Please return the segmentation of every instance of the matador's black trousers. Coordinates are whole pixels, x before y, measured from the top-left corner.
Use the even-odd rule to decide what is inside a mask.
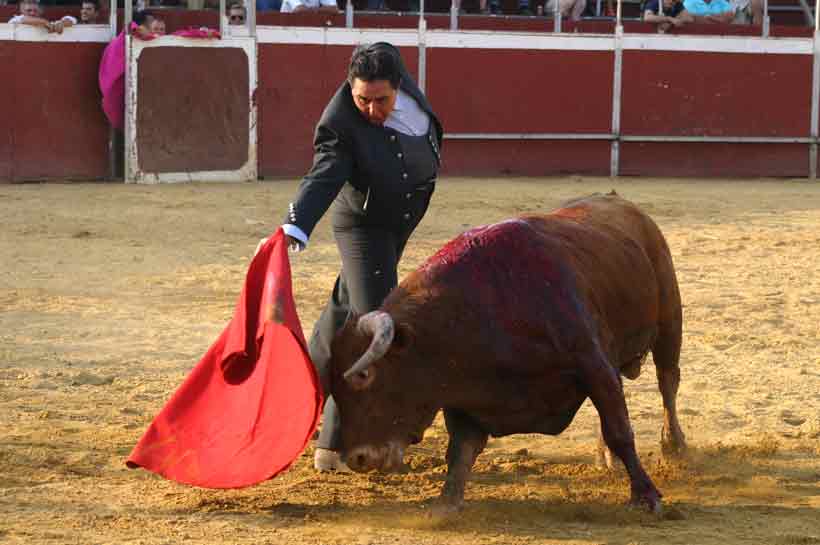
[[[358,219],[335,210],[333,220],[334,235],[341,256],[342,270],[335,283],[331,298],[315,326],[309,345],[309,353],[319,373],[326,394],[328,394],[330,353],[331,342],[337,330],[343,325],[350,314],[362,315],[379,308],[387,295],[397,285],[398,277],[397,267],[408,239],[426,211],[432,192],[433,186],[414,191],[412,213],[409,218],[399,217],[394,228],[364,225]],[[320,434],[315,447],[339,451],[341,447],[340,414],[332,397],[328,396],[325,403]]]

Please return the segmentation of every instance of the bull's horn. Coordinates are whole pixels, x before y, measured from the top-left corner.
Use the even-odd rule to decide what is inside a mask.
[[[388,313],[381,311],[373,311],[362,316],[357,323],[357,328],[361,332],[372,336],[372,341],[366,352],[355,362],[353,366],[344,373],[344,378],[348,379],[352,376],[365,370],[375,361],[384,356],[389,349],[393,340],[394,334],[394,326],[392,318]]]

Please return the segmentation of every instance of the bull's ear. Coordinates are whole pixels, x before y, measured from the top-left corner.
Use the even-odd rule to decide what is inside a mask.
[[[409,324],[403,323],[398,323],[395,327],[394,338],[390,348],[397,353],[401,353],[412,347],[415,343],[415,330]]]

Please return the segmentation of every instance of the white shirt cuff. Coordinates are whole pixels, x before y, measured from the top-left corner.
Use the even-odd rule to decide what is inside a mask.
[[[284,224],[282,227],[285,234],[293,238],[297,239],[300,243],[300,251],[306,247],[308,240],[307,236],[298,226],[291,224]]]

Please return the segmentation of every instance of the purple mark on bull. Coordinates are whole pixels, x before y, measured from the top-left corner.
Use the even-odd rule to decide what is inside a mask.
[[[432,278],[438,275],[453,277],[465,292],[469,294],[475,303],[491,309],[495,319],[495,326],[501,326],[506,332],[521,332],[549,324],[555,328],[551,337],[556,350],[570,350],[574,343],[579,322],[587,323],[588,319],[578,298],[573,274],[567,265],[547,251],[540,251],[540,235],[527,220],[517,218],[475,228],[465,232],[448,243],[420,267],[420,272]]]

